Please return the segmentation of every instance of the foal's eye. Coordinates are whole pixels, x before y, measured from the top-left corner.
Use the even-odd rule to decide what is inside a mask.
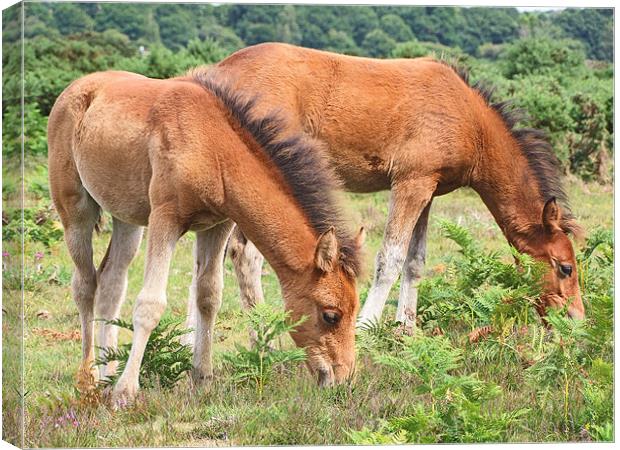
[[[329,324],[333,325],[337,324],[340,320],[341,319],[341,315],[337,312],[333,311],[325,311],[322,316],[324,321]]]
[[[571,265],[565,264],[560,264],[559,269],[560,267],[560,272],[564,275],[568,277],[570,277],[573,269]]]

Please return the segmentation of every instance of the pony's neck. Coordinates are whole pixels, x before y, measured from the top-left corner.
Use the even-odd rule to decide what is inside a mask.
[[[228,217],[232,219],[265,257],[276,273],[281,283],[285,283],[309,269],[314,263],[314,255],[316,248],[317,236],[296,199],[291,193],[279,172],[266,164],[263,156],[239,151],[241,159],[233,174],[227,173],[229,179],[225,181],[225,209]]]
[[[475,178],[472,182],[472,186],[478,193],[494,217],[510,244],[522,252],[527,248],[528,231],[534,226],[541,224],[543,207],[546,199],[541,196],[537,179],[530,166],[527,159],[520,150],[518,142],[505,127],[499,129],[494,126],[494,130],[489,133],[486,146],[482,149],[478,159]]]

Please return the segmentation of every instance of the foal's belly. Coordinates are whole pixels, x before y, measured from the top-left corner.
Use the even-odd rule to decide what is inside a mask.
[[[95,158],[90,158],[89,156],[81,157],[77,165],[84,187],[93,198],[103,209],[124,222],[142,226],[147,226],[150,209],[148,193],[148,181],[143,167],[130,165],[128,159],[118,158],[106,158],[99,155]]]
[[[78,147],[74,149],[74,156],[76,164],[83,186],[93,198],[104,210],[109,212],[115,217],[125,222],[146,227],[150,211],[149,188],[151,172],[147,146],[144,139],[137,134],[132,135],[126,131],[131,128],[124,124],[111,128],[84,130],[84,137]]]

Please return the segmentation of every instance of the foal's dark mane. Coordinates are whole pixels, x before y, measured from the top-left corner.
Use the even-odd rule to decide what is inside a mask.
[[[442,61],[450,67],[464,82],[478,93],[493,110],[497,112],[516,141],[521,152],[525,157],[532,172],[537,181],[540,193],[545,201],[554,197],[562,206],[562,212],[561,227],[567,233],[579,234],[580,230],[570,210],[568,198],[561,181],[560,162],[556,156],[545,132],[538,129],[518,127],[518,123],[527,118],[527,113],[523,110],[514,106],[511,100],[494,102],[493,98],[495,91],[495,87],[484,81],[471,82],[469,74],[466,68],[450,62]]]
[[[318,142],[300,134],[287,137],[282,137],[286,122],[282,115],[274,112],[261,117],[254,117],[253,113],[258,97],[251,97],[234,91],[229,87],[218,84],[203,70],[197,70],[189,75],[200,85],[218,98],[241,128],[246,130],[282,175],[313,228],[319,235],[334,227],[339,246],[341,267],[352,276],[359,276],[361,268],[359,249],[354,238],[347,232],[347,228],[334,199],[333,192],[341,186],[318,147]]]

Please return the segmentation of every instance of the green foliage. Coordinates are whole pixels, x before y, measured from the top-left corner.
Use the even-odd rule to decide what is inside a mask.
[[[410,28],[401,17],[395,14],[387,14],[381,17],[380,22],[381,28],[386,34],[397,42],[404,42],[413,40],[414,36]]]
[[[449,221],[442,221],[440,225],[444,235],[459,245],[461,257],[454,260],[452,266],[443,276],[425,279],[420,284],[419,288],[421,300],[418,309],[418,314],[422,321],[422,327],[427,329],[446,328],[456,317],[472,329],[490,324],[504,330],[510,320],[517,320],[518,324],[526,325],[536,315],[534,307],[541,290],[541,279],[545,269],[543,265],[534,261],[530,256],[513,251],[513,256],[518,263],[518,267],[513,264],[504,262],[497,252],[484,252],[466,229]]]
[[[523,409],[508,413],[496,414],[489,412],[486,403],[501,395],[501,390],[497,385],[479,380],[475,374],[457,375],[453,373],[462,366],[463,352],[460,348],[453,347],[447,338],[442,336],[430,337],[419,334],[412,337],[403,337],[401,345],[389,353],[384,349],[376,350],[373,357],[375,362],[393,368],[399,373],[406,373],[414,376],[415,384],[414,393],[429,399],[430,408],[420,404],[415,406],[412,414],[383,421],[377,431],[372,431],[366,428],[348,433],[354,444],[420,443],[443,442],[491,442],[504,440],[507,428],[528,411]]]
[[[612,179],[613,117],[613,66],[584,60],[587,53],[590,58],[611,60],[613,18],[609,10],[567,9],[557,14],[537,12],[520,14],[513,8],[402,7],[284,5],[205,5],[161,4],[153,5],[107,4],[31,3],[26,6],[25,85],[27,138],[32,141],[26,150],[35,154],[45,153],[44,120],[57,96],[73,80],[84,74],[107,69],[129,70],[158,78],[180,75],[193,66],[214,63],[243,46],[268,41],[286,42],[360,56],[409,58],[428,55],[458,61],[474,68],[479,78],[490,79],[498,88],[498,99],[512,98],[517,105],[529,111],[531,119],[523,124],[540,128],[547,132],[565,170],[588,180],[608,182]],[[3,131],[5,155],[17,157],[19,146],[18,107],[8,108],[21,97],[21,46],[19,42],[18,15],[6,14],[3,50],[3,66],[7,75],[3,80],[3,114],[5,121],[16,122]]]
[[[555,22],[562,30],[567,35],[572,38],[581,40],[586,45],[589,58],[609,61],[613,61],[613,46],[608,37],[613,33],[613,10],[609,9],[589,8],[578,9],[574,8],[566,8],[557,15]]]
[[[191,329],[182,328],[183,319],[168,316],[164,316],[152,332],[147,343],[140,369],[139,382],[141,387],[148,388],[159,386],[165,389],[171,389],[181,380],[185,373],[192,369],[192,354],[191,347],[180,343],[178,338],[191,332]],[[101,381],[104,386],[113,385],[125,368],[131,348],[131,343],[127,343],[115,348],[105,348],[102,356],[96,359],[95,366],[103,365],[113,362],[118,362],[117,373]],[[133,332],[132,323],[119,319],[104,322]]]
[[[394,58],[413,58],[431,56],[440,59],[463,62],[467,60],[467,56],[458,48],[451,48],[440,44],[428,42],[409,41],[407,42],[398,43],[391,52],[391,56]]]
[[[288,313],[282,310],[276,310],[266,304],[259,304],[247,314],[247,322],[250,328],[256,334],[254,345],[250,348],[237,344],[235,352],[223,353],[223,359],[233,370],[233,379],[241,383],[253,383],[259,395],[261,395],[266,384],[277,368],[282,368],[288,363],[300,362],[306,359],[305,351],[299,348],[289,349],[275,349],[275,342],[282,336],[292,331],[306,319],[304,318],[295,323],[289,323]]]
[[[42,115],[37,105],[33,103],[25,103],[24,108],[23,120],[24,126],[24,153],[25,157],[37,155],[47,155],[47,117]],[[2,129],[3,147],[3,155],[6,157],[18,157],[21,155],[22,135],[22,112],[21,105],[16,104],[7,107],[3,115],[3,125]]]
[[[535,74],[544,75],[557,70],[561,71],[565,76],[583,68],[584,62],[583,46],[578,41],[564,40],[556,40],[548,38],[527,38],[518,40],[506,47],[502,60],[505,67],[505,75],[509,78],[514,78],[519,75],[530,75]]]
[[[396,41],[387,34],[387,33],[380,29],[374,29],[367,34],[362,42],[361,46],[369,56],[376,57],[388,57],[396,45]]]
[[[63,232],[62,225],[54,218],[50,207],[42,209],[38,208],[8,209],[3,212],[3,220],[2,235],[3,241],[7,241],[20,240],[22,236],[26,242],[42,243],[48,249],[63,239]],[[22,210],[23,212],[23,223],[22,220]]]

